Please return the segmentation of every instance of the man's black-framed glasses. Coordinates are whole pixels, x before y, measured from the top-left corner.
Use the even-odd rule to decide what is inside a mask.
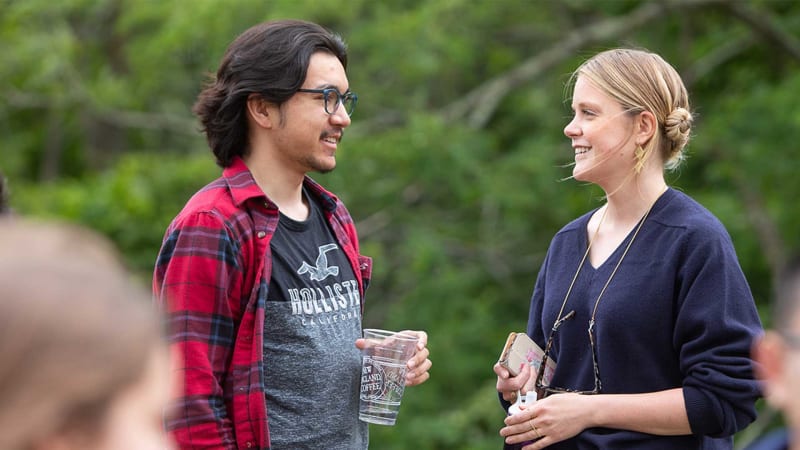
[[[337,111],[339,106],[343,105],[348,116],[351,116],[355,108],[358,97],[354,92],[349,91],[343,94],[334,88],[326,88],[322,89],[298,89],[297,92],[313,93],[321,95],[324,102],[324,109],[327,114],[332,115]]]
[[[554,339],[559,327],[566,321],[574,317],[576,311],[572,310],[554,323],[549,336],[536,377],[536,385],[537,398],[541,399],[552,394],[561,393],[596,394],[600,393],[602,386],[597,358],[596,347],[594,337],[594,318],[590,319],[588,329],[589,341],[591,349],[594,377],[594,388],[590,391],[584,391],[553,387],[544,384],[543,379],[550,352],[551,351]]]

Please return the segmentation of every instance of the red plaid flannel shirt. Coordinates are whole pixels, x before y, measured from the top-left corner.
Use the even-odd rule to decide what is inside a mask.
[[[168,227],[155,267],[153,285],[156,302],[165,313],[170,344],[180,357],[176,368],[181,374],[184,388],[174,401],[166,417],[166,427],[181,449],[253,449],[268,450],[270,446],[263,374],[263,341],[265,305],[271,272],[270,240],[279,220],[278,210],[257,185],[243,161],[237,158],[221,177],[197,192]],[[342,203],[307,176],[304,185],[312,195],[319,199],[331,228],[348,257],[358,280],[362,299],[371,275],[372,260],[360,255],[356,231],[351,217]]]

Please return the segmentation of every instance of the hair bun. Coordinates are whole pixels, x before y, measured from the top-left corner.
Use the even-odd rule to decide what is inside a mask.
[[[666,136],[673,144],[673,148],[679,150],[688,142],[689,137],[693,120],[691,113],[683,107],[677,107],[670,113],[665,122],[665,132]]]

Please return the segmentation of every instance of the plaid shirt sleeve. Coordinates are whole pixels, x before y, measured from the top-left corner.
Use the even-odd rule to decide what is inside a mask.
[[[182,373],[183,391],[174,401],[166,419],[166,427],[181,449],[237,449],[232,422],[221,382],[225,379],[226,369],[232,358],[236,325],[240,315],[242,277],[239,244],[221,218],[210,212],[199,212],[178,217],[167,231],[156,264],[153,285],[156,301],[165,313],[170,344],[179,356],[176,369]]]

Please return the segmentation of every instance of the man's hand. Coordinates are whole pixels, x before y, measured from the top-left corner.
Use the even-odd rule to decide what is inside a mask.
[[[428,359],[429,355],[429,351],[427,348],[427,333],[423,331],[404,330],[399,333],[412,334],[418,338],[416,345],[416,352],[407,363],[407,368],[405,378],[406,386],[413,386],[421,384],[430,378],[429,370],[433,363]],[[361,338],[355,341],[356,347],[363,350],[367,343],[365,339]]]

